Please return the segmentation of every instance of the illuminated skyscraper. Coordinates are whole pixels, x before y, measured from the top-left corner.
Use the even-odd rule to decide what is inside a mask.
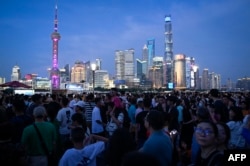
[[[178,89],[182,89],[186,88],[186,59],[184,54],[177,54],[179,55],[175,55],[174,65],[174,69],[175,83],[175,87]]]
[[[155,39],[148,39],[147,42],[148,56],[147,60],[148,64],[148,69],[149,69],[153,66],[152,62],[153,64],[153,59],[155,56]]]
[[[52,90],[59,89],[60,85],[60,72],[58,66],[58,43],[61,37],[59,33],[56,31],[58,31],[58,27],[57,10],[57,3],[55,7],[55,12],[54,27],[54,31],[51,35],[51,38],[53,42],[53,46],[52,53],[53,51],[52,60],[52,66],[50,74],[51,80],[51,86]]]
[[[174,82],[174,78],[173,63],[173,47],[172,34],[172,30],[171,17],[170,15],[166,15],[165,18],[165,44],[164,61],[164,83],[168,88],[168,84]]]
[[[21,74],[19,66],[16,65],[12,68],[11,81],[19,81],[21,78]]]
[[[96,61],[96,70],[102,70],[102,62],[100,58],[99,58],[97,59],[96,59],[95,63]]]

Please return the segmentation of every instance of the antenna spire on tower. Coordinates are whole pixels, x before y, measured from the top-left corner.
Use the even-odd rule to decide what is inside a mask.
[[[54,26],[54,30],[56,33],[58,29],[58,25],[57,12],[58,9],[57,4],[57,0],[56,0],[55,9],[55,13]]]

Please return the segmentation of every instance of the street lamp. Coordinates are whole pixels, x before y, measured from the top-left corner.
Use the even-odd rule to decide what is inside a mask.
[[[93,93],[94,95],[95,82],[95,75],[96,65],[97,64],[93,63],[92,62],[91,67],[93,78]]]

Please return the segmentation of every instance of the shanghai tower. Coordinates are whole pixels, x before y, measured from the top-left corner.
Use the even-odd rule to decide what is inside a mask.
[[[55,7],[55,12],[54,27],[54,31],[51,35],[51,38],[53,42],[52,55],[52,66],[50,75],[51,79],[51,86],[52,90],[59,89],[60,83],[60,72],[58,66],[58,43],[61,37],[59,33],[56,31],[58,31],[58,27],[57,10],[57,3]]]
[[[168,86],[169,84],[174,82],[174,78],[173,63],[173,47],[172,34],[172,30],[171,17],[170,15],[166,15],[165,18],[165,44],[164,61],[164,75],[163,77],[164,83],[168,89]]]

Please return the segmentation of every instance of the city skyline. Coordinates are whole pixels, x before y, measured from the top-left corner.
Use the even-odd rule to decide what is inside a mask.
[[[115,75],[115,50],[126,50],[132,48],[135,50],[135,58],[142,59],[142,50],[148,39],[155,38],[155,46],[156,56],[164,56],[164,19],[165,15],[170,14],[172,19],[173,41],[173,49],[174,55],[179,54],[184,54],[190,57],[194,57],[201,71],[205,68],[208,68],[210,72],[221,74],[223,83],[230,77],[234,82],[238,78],[246,76],[250,76],[250,70],[248,70],[248,64],[250,60],[250,14],[248,10],[250,6],[250,2],[246,0],[237,1],[231,0],[205,0],[201,2],[193,0],[188,1],[180,0],[165,1],[161,0],[156,1],[152,0],[118,1],[114,0],[100,1],[102,0],[84,1],[77,0],[73,3],[66,0],[58,0],[58,30],[62,36],[59,46],[59,67],[62,68],[67,64],[74,65],[75,61],[79,60],[84,61],[93,61],[98,58],[102,59],[103,69],[108,70],[111,75]],[[51,50],[52,46],[50,35],[53,31],[55,1],[40,1],[30,0],[24,1],[11,0],[0,2],[0,32],[0,57],[1,65],[0,76],[10,80],[11,71],[14,65],[18,65],[21,69],[22,75],[30,73],[36,73],[43,77],[48,77],[47,68],[51,67],[52,55]]]

